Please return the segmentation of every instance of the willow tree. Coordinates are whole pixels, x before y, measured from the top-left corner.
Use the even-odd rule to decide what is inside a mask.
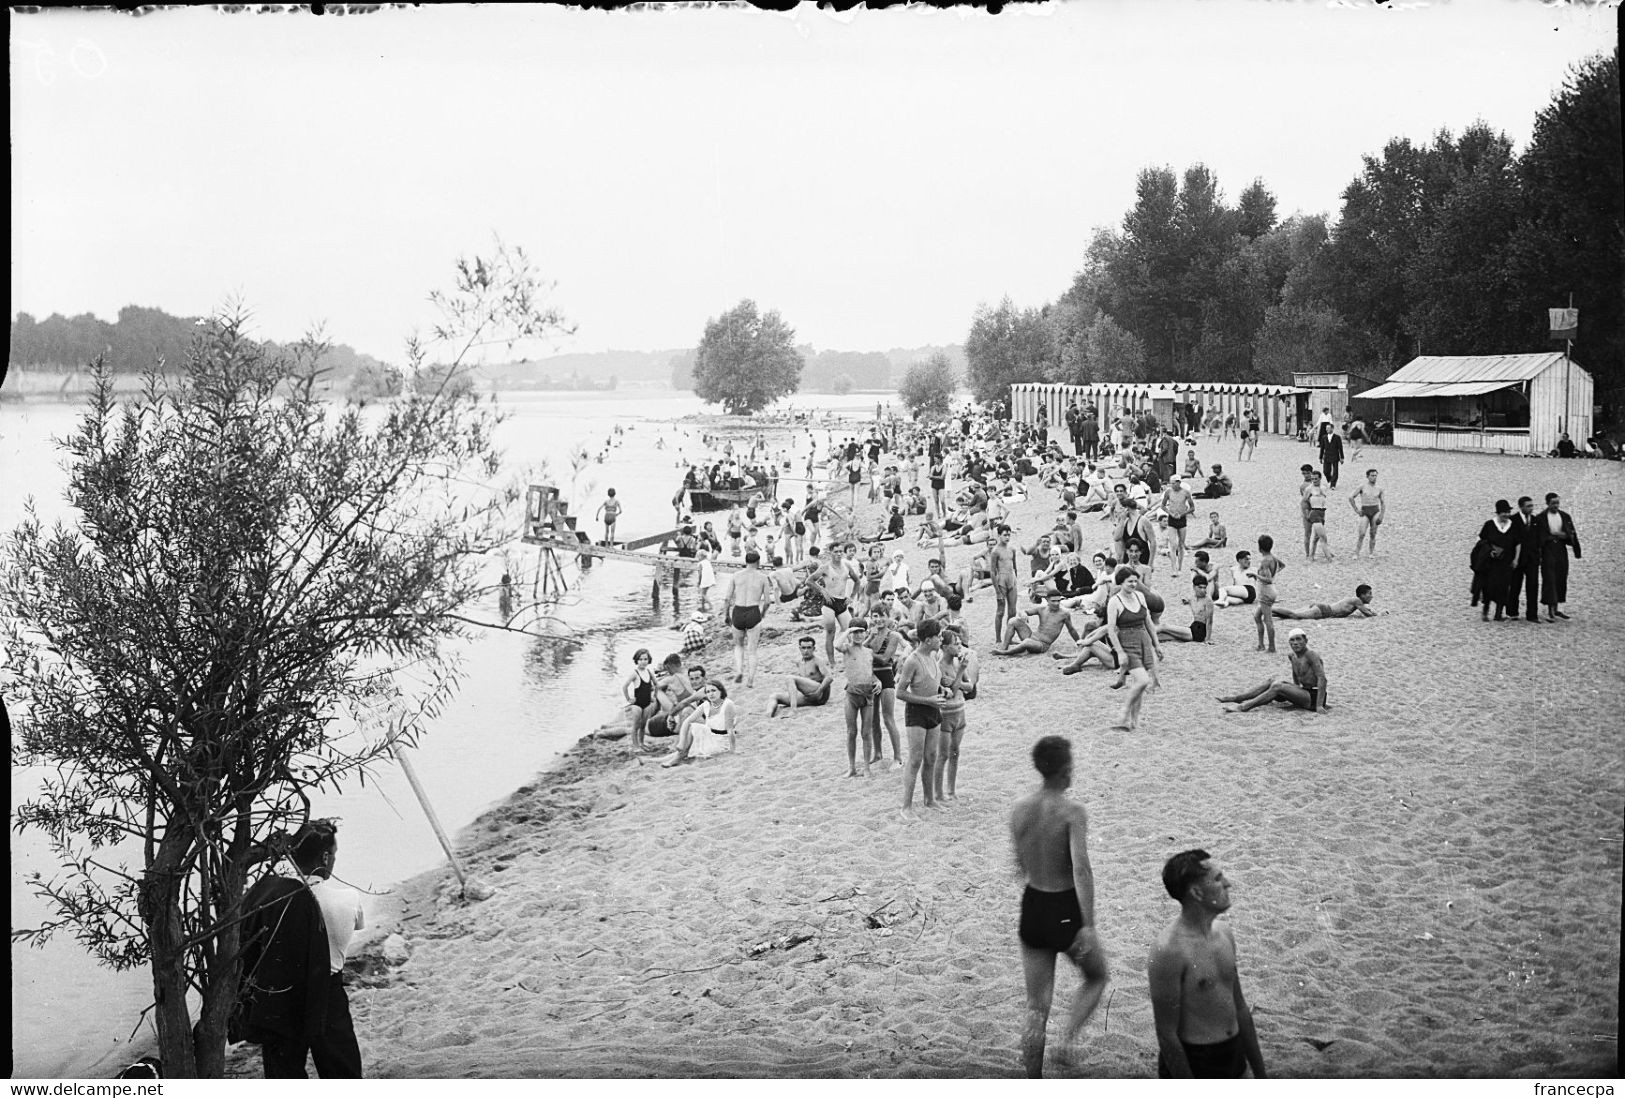
[[[246,337],[241,318],[220,318],[202,327],[177,382],[151,374],[142,395],[119,405],[104,362],[78,428],[65,442],[73,523],[45,530],[32,506],[4,546],[0,585],[5,647],[0,680],[16,721],[11,759],[50,775],[16,813],[16,826],[44,832],[62,867],[58,876],[33,882],[55,914],[44,926],[13,931],[14,942],[69,932],[103,962],[116,968],[151,965],[159,1049],[167,1075],[222,1075],[226,1024],[238,991],[241,903],[268,840],[304,821],[310,791],[357,780],[446,702],[458,680],[454,644],[474,622],[463,610],[481,591],[477,557],[500,530],[517,493],[487,491],[498,471],[495,408],[460,384],[465,356],[484,342],[564,331],[522,254],[499,248],[493,259],[460,262],[455,290],[434,296],[446,319],[430,340],[409,344],[410,373],[435,379],[365,410],[318,399],[315,343],[274,354]],[[449,360],[430,367],[426,354],[447,347]],[[201,1003],[194,1020],[187,992]]]

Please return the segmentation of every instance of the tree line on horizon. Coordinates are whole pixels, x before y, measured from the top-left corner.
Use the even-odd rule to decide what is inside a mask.
[[[1135,203],[1116,229],[1097,229],[1071,286],[1041,307],[1019,308],[1009,299],[977,308],[965,344],[971,387],[979,400],[999,401],[1019,382],[1107,383],[1181,380],[1290,383],[1293,371],[1351,371],[1380,380],[1418,355],[1508,354],[1560,349],[1548,336],[1548,309],[1572,304],[1581,310],[1574,357],[1596,380],[1599,401],[1616,405],[1625,374],[1625,152],[1622,148],[1618,49],[1579,64],[1536,120],[1528,149],[1517,157],[1507,136],[1478,121],[1456,137],[1442,128],[1428,144],[1394,137],[1379,154],[1364,154],[1362,170],[1342,191],[1340,216],[1296,214],[1281,222],[1265,181],[1256,178],[1233,204],[1226,202],[1214,173],[1198,162],[1178,176],[1168,167],[1145,168],[1138,176]]]

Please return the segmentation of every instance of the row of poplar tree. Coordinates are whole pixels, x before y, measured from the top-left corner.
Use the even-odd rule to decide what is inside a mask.
[[[1072,285],[1052,303],[1020,309],[1010,299],[978,309],[965,344],[971,388],[980,400],[1002,400],[1014,381],[1088,383],[1182,380],[1290,382],[1293,370],[1346,370],[1380,379],[1415,356],[1532,352],[1549,349],[1546,309],[1573,303],[1582,318],[1574,357],[1595,376],[1600,400],[1617,404],[1625,363],[1625,176],[1622,146],[1618,50],[1577,65],[1550,104],[1537,115],[1530,144],[1520,157],[1507,137],[1478,122],[1456,137],[1442,130],[1427,144],[1396,137],[1377,155],[1364,155],[1362,170],[1342,192],[1339,217],[1298,214],[1279,221],[1273,194],[1257,179],[1229,204],[1211,170],[1197,163],[1179,176],[1166,166],[1140,172],[1135,203],[1116,230],[1097,230]]]

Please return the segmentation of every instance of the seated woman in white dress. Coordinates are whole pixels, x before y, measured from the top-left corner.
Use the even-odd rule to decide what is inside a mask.
[[[734,702],[728,698],[726,686],[716,679],[709,679],[704,688],[706,700],[685,719],[681,728],[677,750],[662,760],[660,766],[668,768],[689,760],[727,753],[736,749],[737,714]]]

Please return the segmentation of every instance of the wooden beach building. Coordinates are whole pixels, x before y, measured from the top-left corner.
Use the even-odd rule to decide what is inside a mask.
[[[1323,409],[1329,409],[1333,423],[1341,423],[1352,401],[1363,401],[1367,392],[1379,385],[1379,381],[1348,371],[1316,371],[1312,372],[1295,372],[1293,376],[1294,384],[1307,393],[1305,402],[1310,422],[1315,422]],[[1374,409],[1370,406],[1363,407],[1356,402],[1353,406],[1356,414],[1364,414],[1369,418]]]
[[[1216,409],[1220,417],[1234,413],[1239,420],[1249,408],[1260,416],[1262,432],[1291,435],[1297,429],[1294,419],[1306,390],[1297,386],[1214,382],[1173,382],[1161,383],[1072,385],[1047,383],[1020,383],[1011,386],[1011,413],[1013,422],[1034,423],[1041,405],[1047,410],[1051,433],[1065,435],[1065,409],[1075,400],[1081,408],[1094,403],[1103,435],[1111,418],[1122,408],[1138,415],[1149,409],[1165,427],[1173,429],[1175,414],[1194,404],[1206,409]]]
[[[1385,383],[1360,394],[1366,400],[1392,401],[1395,445],[1419,448],[1486,451],[1510,454],[1546,454],[1555,449],[1564,431],[1580,448],[1591,434],[1593,391],[1592,376],[1562,352],[1506,355],[1418,357],[1394,373]]]

